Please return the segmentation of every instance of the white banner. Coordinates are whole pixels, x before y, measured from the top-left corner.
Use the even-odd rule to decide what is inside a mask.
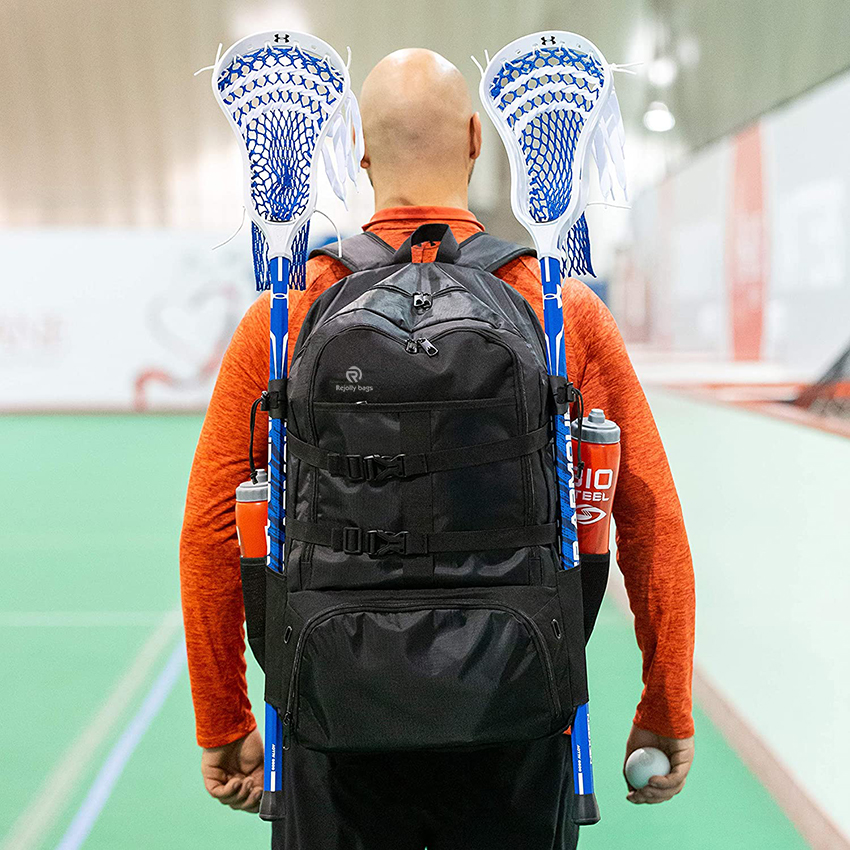
[[[18,230],[0,231],[0,254],[3,258],[3,294],[0,303],[0,410],[13,411],[202,409],[207,402],[223,352],[240,318],[255,296],[246,228],[238,239],[212,254],[215,235],[176,231],[120,230]]]

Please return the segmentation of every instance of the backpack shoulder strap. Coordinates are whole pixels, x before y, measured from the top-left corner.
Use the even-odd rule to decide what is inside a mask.
[[[321,255],[328,256],[339,261],[348,268],[350,272],[356,272],[388,265],[395,254],[395,250],[375,234],[367,231],[357,234],[342,241],[342,257],[338,252],[336,242],[310,252],[310,258]]]
[[[460,244],[460,257],[456,262],[460,265],[471,266],[491,273],[496,271],[509,262],[523,256],[536,257],[536,251],[532,248],[501,240],[485,232],[481,232],[472,235]]]

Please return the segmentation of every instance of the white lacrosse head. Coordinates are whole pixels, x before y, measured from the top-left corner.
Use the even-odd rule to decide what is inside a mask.
[[[570,255],[570,265],[579,271],[590,270],[589,244],[583,215],[589,190],[588,164],[593,153],[603,194],[608,200],[625,199],[624,132],[612,80],[612,69],[600,51],[588,40],[570,32],[552,31],[533,34],[511,42],[492,58],[481,76],[480,97],[508,152],[512,182],[511,205],[516,218],[530,231],[540,256],[556,256],[564,243]]]
[[[345,201],[345,180],[355,181],[362,153],[362,132],[356,99],[351,91],[348,68],[336,51],[328,44],[312,35],[288,31],[256,33],[237,42],[218,59],[212,73],[212,91],[239,140],[243,163],[245,208],[267,243],[269,257],[292,257],[294,239],[315,209],[317,190],[316,172],[321,150],[327,176],[336,195]]]

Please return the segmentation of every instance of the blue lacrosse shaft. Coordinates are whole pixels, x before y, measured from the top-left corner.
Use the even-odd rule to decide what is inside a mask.
[[[573,475],[572,446],[568,413],[555,416],[555,461],[560,510],[560,530],[561,564],[564,569],[573,569],[579,565],[579,556],[576,517],[576,505]],[[561,267],[559,257],[543,256],[540,261],[543,290],[544,325],[549,373],[567,378],[563,309],[561,290]],[[571,734],[574,788],[575,793],[573,819],[575,823],[592,824],[599,820],[598,808],[595,801],[590,744],[588,709],[586,703],[577,709]]]
[[[269,418],[269,547],[269,568],[284,573],[285,467],[284,463],[286,437],[285,420],[277,418]],[[270,332],[270,379],[286,378],[287,372],[288,324],[288,293],[291,261],[288,257],[270,259],[269,268],[271,283]],[[260,814],[264,819],[275,820],[283,816],[282,770],[283,766],[283,729],[281,719],[276,709],[266,703],[265,718],[264,790]]]

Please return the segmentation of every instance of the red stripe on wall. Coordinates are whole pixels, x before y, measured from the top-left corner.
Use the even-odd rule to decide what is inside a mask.
[[[729,218],[727,222],[726,249],[726,263],[729,300],[732,355],[735,360],[761,360],[768,263],[768,241],[764,205],[764,189],[761,130],[758,124],[738,134],[733,143],[733,168]]]

